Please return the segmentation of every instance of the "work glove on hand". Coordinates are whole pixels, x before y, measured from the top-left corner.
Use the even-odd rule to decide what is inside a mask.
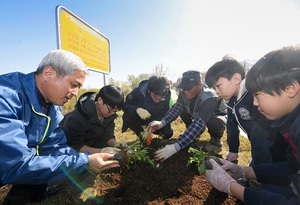
[[[162,128],[163,126],[163,122],[161,121],[152,121],[152,123],[151,121],[147,127],[148,132],[154,132]]]
[[[145,109],[141,108],[137,108],[136,113],[137,111],[138,116],[139,115],[141,119],[145,120],[149,118],[150,118],[151,114]]]
[[[110,153],[114,154],[122,150],[116,147],[104,147],[106,148],[101,148],[101,153]]]
[[[231,162],[236,161],[238,159],[239,155],[240,154],[236,153],[229,152],[227,155],[226,159]]]
[[[207,169],[206,172],[205,176],[207,181],[215,188],[222,192],[232,195],[230,191],[230,184],[233,182],[237,182],[213,159],[212,158],[208,160],[211,164],[213,168],[214,169]]]
[[[162,149],[159,150],[155,152],[154,156],[157,161],[163,161],[170,157],[177,152],[177,151],[174,144],[170,144],[172,145],[167,145]]]
[[[235,179],[244,178],[245,178],[245,172],[243,166],[239,165],[236,164],[224,159],[221,159],[221,161],[223,164],[221,167],[232,177]]]

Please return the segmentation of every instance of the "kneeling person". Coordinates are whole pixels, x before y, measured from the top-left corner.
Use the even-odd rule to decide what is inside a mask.
[[[101,149],[105,147],[112,147],[116,146],[116,141],[114,133],[115,124],[114,121],[117,117],[116,112],[122,108],[124,101],[124,95],[120,88],[112,85],[107,85],[100,89],[99,93],[91,92],[84,93],[78,100],[74,110],[66,114],[61,124],[63,129],[66,134],[68,140],[68,144],[78,151],[81,152],[97,153],[101,152]]]

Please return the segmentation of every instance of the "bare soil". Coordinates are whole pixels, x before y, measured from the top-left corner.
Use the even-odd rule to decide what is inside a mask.
[[[158,166],[154,168],[147,164],[138,164],[134,167],[130,169],[117,169],[108,171],[95,177],[90,172],[71,180],[81,189],[71,191],[78,194],[77,201],[73,201],[69,204],[94,204],[117,205],[169,205],[200,204],[211,205],[239,205],[243,203],[235,198],[230,196],[215,189],[206,181],[204,176],[200,175],[195,165],[186,166],[191,155],[188,153],[188,149],[184,149],[174,155]],[[174,143],[171,141],[159,141],[159,143],[152,143],[148,152],[150,157],[153,157],[154,151],[168,143]],[[208,142],[199,141],[191,146],[195,148],[201,147],[204,149],[208,147]],[[212,155],[219,156],[216,153],[206,150]],[[65,184],[70,184],[70,180],[65,180]],[[70,196],[70,193],[66,193],[65,196]],[[81,191],[87,195],[83,196]],[[92,191],[89,187],[93,187]],[[65,191],[70,192],[70,189]],[[70,185],[65,186],[70,187]]]
[[[183,149],[162,163],[157,167],[152,167],[147,164],[138,164],[134,167],[130,169],[120,169],[110,170],[97,175],[87,172],[77,176],[71,176],[54,183],[63,185],[63,188],[56,194],[46,199],[39,203],[32,203],[32,205],[75,205],[79,204],[92,205],[98,204],[109,205],[192,205],[196,204],[213,205],[241,205],[243,203],[235,198],[219,191],[213,188],[205,179],[205,177],[199,174],[195,165],[186,166],[191,155],[188,153],[188,149]],[[226,136],[222,137],[223,146],[222,150],[219,150],[209,144],[209,136],[205,132],[200,140],[194,143],[192,147],[197,148],[201,147],[212,155],[225,156],[228,150],[228,146],[226,142]],[[240,159],[239,163],[244,165],[249,163],[250,149],[249,141],[245,138],[241,136]],[[153,158],[153,153],[158,149],[169,143],[174,143],[175,139],[152,141],[148,151],[150,158]],[[129,133],[121,134],[121,126],[117,124],[116,134],[119,142],[123,141],[132,142],[135,136]],[[176,128],[174,135],[177,136],[185,130],[185,128],[180,121],[176,121],[174,125]],[[11,185],[7,185],[0,188],[0,204],[3,204],[3,199]]]
[[[134,169],[126,170],[116,173],[108,174],[107,177],[113,180],[106,184],[110,187],[104,197],[105,204],[110,205],[132,204],[139,205],[163,205],[192,204],[219,205],[224,204],[228,205],[239,204],[244,204],[235,198],[230,196],[215,189],[206,181],[204,176],[199,174],[195,165],[187,166],[190,155],[187,148],[177,153],[155,168],[145,164],[137,165]],[[157,149],[156,145],[149,151],[149,155],[153,155],[153,151]],[[203,145],[198,143],[193,145],[196,149]],[[105,183],[102,184],[104,190],[106,187]],[[160,143],[159,146],[164,145]]]
[[[189,205],[193,204],[214,205],[242,205],[243,203],[235,198],[219,191],[215,189],[206,181],[204,176],[199,174],[195,165],[187,165],[190,155],[187,149],[183,149],[158,166],[154,168],[147,164],[137,164],[134,168],[128,169],[117,169],[102,173],[96,176],[88,172],[82,175],[68,178],[62,180],[56,183],[63,184],[64,188],[57,194],[39,203],[31,203],[34,204],[46,205],[55,204],[93,204],[116,205]],[[154,152],[157,148],[157,144],[153,143],[148,152],[152,158]],[[198,142],[192,145],[195,148],[203,147],[205,149],[207,142]],[[2,187],[0,190],[2,193],[7,191],[9,187]],[[158,146],[163,146],[162,141]]]

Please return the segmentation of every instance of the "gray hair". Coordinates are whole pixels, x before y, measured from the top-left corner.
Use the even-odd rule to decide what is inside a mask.
[[[88,74],[88,69],[84,62],[75,54],[69,51],[58,49],[60,50],[54,50],[49,53],[43,58],[38,67],[36,71],[36,75],[42,73],[45,67],[49,66],[53,68],[57,73],[57,75],[62,77],[67,76],[72,76],[76,70],[80,70],[85,72],[85,74]]]

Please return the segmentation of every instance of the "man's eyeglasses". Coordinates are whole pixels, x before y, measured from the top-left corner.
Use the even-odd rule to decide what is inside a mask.
[[[168,91],[166,91],[162,94],[158,94],[153,92],[148,91],[153,99],[155,99],[160,100],[158,99],[163,100],[165,100],[165,98],[168,94]]]
[[[109,113],[115,113],[119,110],[117,109],[113,109],[109,106],[106,104],[105,104]]]

